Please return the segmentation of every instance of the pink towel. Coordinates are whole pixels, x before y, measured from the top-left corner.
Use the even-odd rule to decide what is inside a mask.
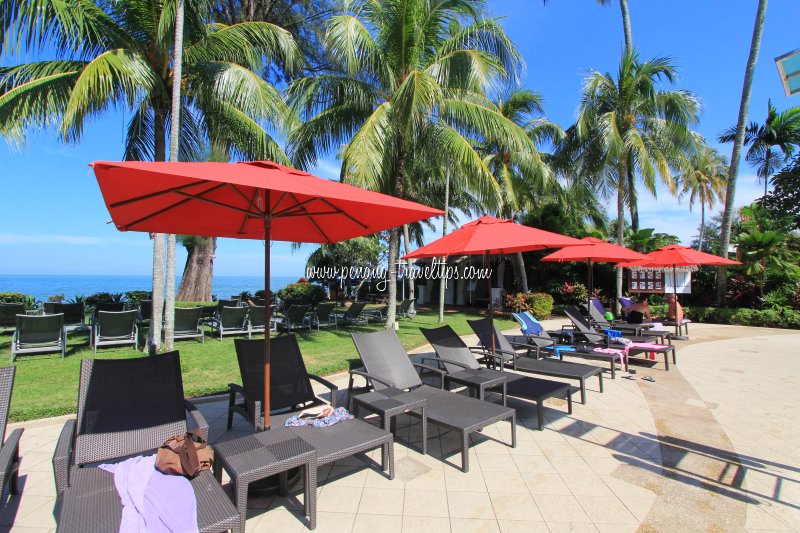
[[[615,354],[620,355],[622,366],[626,372],[628,368],[627,361],[627,350],[624,351],[619,349],[612,348],[608,348],[596,347],[593,351],[597,353],[611,354]]]
[[[649,359],[654,360],[655,358],[655,353],[651,350],[661,350],[669,346],[664,345],[649,343],[635,342],[631,342],[624,347],[626,355],[630,356],[630,349],[639,349],[650,350]]]

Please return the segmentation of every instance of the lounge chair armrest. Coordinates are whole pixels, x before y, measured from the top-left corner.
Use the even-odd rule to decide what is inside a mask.
[[[245,391],[243,387],[240,385],[232,383],[228,383],[229,391],[231,392],[240,394],[243,396],[245,395]]]
[[[196,429],[200,430],[203,437],[206,441],[208,438],[209,425],[202,413],[191,401],[184,400],[185,408],[195,425]]]
[[[0,472],[7,474],[12,463],[19,460],[19,442],[24,430],[23,428],[17,428],[8,437],[0,449]]]
[[[436,357],[424,357],[424,356],[419,359],[423,361],[429,360],[434,361],[440,362],[439,361],[457,366],[465,369],[470,369],[469,365],[463,363],[448,359]]]
[[[537,339],[546,342],[550,343],[550,345],[554,346],[556,345],[556,341],[550,337],[546,337],[534,335],[528,335],[529,340],[530,339]]]
[[[412,365],[418,368],[427,370],[432,372],[438,375],[440,379],[440,388],[444,388],[444,377],[446,372],[438,368],[420,363],[416,363],[412,362]]]
[[[331,382],[321,377],[311,374],[307,374],[307,377],[312,380],[316,381],[329,389],[331,399],[330,404],[336,408],[336,404],[338,393],[338,387]]]
[[[372,375],[366,372],[358,370],[349,370],[351,377],[357,375],[365,378],[369,384],[370,381],[375,381],[384,385],[388,387],[394,388],[395,384],[387,380],[382,379]]]
[[[52,460],[54,472],[57,494],[59,494],[69,487],[69,473],[72,461],[72,449],[76,427],[76,419],[69,419],[65,423],[59,436],[53,456]]]

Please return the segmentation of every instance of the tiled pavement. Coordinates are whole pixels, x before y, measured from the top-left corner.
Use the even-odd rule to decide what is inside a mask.
[[[535,411],[527,402],[508,399],[518,411],[518,447],[508,448],[509,424],[505,421],[487,428],[472,442],[470,473],[461,473],[457,438],[431,425],[428,456],[419,454],[420,429],[410,418],[401,418],[395,446],[396,478],[391,481],[354,458],[320,468],[318,531],[379,531],[383,533],[398,531],[541,531],[800,530],[800,456],[796,444],[800,382],[800,334],[786,331],[696,324],[691,330],[692,340],[679,346],[677,368],[638,366],[637,377],[654,376],[656,383],[625,379],[605,380],[605,394],[598,394],[596,380],[590,381],[588,405],[575,404],[574,415],[567,415],[565,401],[546,401],[546,429],[537,431]],[[52,513],[55,495],[50,458],[64,418],[26,423],[22,443],[22,497],[12,497],[0,517],[0,531],[48,531],[56,528]],[[299,487],[288,498],[272,497],[250,500],[247,531],[303,532],[302,495]],[[226,403],[222,400],[199,404],[212,427],[211,441],[247,434],[245,423],[238,419],[233,431],[225,433]],[[333,380],[344,390],[347,376],[339,375]]]

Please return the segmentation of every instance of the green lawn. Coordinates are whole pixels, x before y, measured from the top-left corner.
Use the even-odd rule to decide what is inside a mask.
[[[93,357],[86,334],[69,334],[67,357],[63,360],[56,354],[20,356],[15,363],[17,370],[10,413],[13,422],[73,413],[76,407],[80,359]],[[181,354],[184,385],[187,396],[193,397],[226,391],[228,382],[240,382],[232,337],[220,341],[206,337],[205,345],[193,340],[176,342]],[[299,342],[308,368],[311,373],[322,375],[338,372],[358,365],[358,357],[348,331],[328,328],[318,332],[298,333]],[[399,319],[400,327],[399,334],[405,347],[410,349],[426,343],[418,327],[434,327],[438,324],[436,311],[421,310],[414,319]],[[478,318],[480,314],[469,312],[451,312],[446,315],[446,323],[461,335],[472,332],[465,320]],[[124,358],[141,357],[141,353],[128,348],[105,348],[98,351],[97,358]],[[0,336],[0,357],[10,361],[10,345],[11,333],[5,333]],[[512,327],[512,322],[498,317],[498,325],[504,328]],[[362,331],[379,329],[379,324],[350,329]]]

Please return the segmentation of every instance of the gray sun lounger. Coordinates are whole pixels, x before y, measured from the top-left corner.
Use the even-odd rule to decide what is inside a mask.
[[[576,308],[572,307],[568,307],[564,309],[565,314],[569,317],[576,329],[575,334],[584,339],[585,343],[596,346],[604,346],[624,350],[626,345],[619,343],[614,343],[607,334],[599,332],[592,327],[580,314]],[[676,359],[676,347],[671,344],[671,337],[669,333],[660,331],[648,335],[638,336],[625,336],[631,341],[635,343],[649,343],[654,344],[660,335],[664,335],[668,340],[669,344],[660,343],[658,348],[652,348],[632,347],[628,348],[628,357],[639,354],[652,352],[663,354],[664,357],[665,369],[669,371],[669,356],[672,355],[673,364],[677,364]]]
[[[43,315],[26,315],[22,314],[16,316],[16,328],[11,341],[11,363],[20,355],[35,353],[60,352],[62,360],[64,358],[67,344],[66,333],[63,314]]]
[[[595,366],[556,360],[536,359],[530,356],[533,347],[527,344],[513,344],[503,335],[494,328],[495,344],[494,357],[488,357],[483,361],[488,365],[496,365],[501,362],[498,366],[502,368],[510,364],[512,370],[564,379],[578,380],[581,396],[581,403],[586,405],[586,380],[594,376],[598,377],[599,392],[603,393],[603,383],[602,368]],[[486,351],[491,352],[492,342],[492,326],[488,318],[468,322]],[[515,350],[522,349],[527,352],[524,356]]]
[[[337,326],[333,311],[336,306],[336,302],[323,302],[318,304],[311,316],[311,324],[316,327],[319,332],[320,327],[325,327],[333,325],[335,327]]]
[[[309,316],[307,316],[311,307],[310,305],[296,304],[291,304],[286,311],[283,317],[278,317],[274,319],[274,322],[278,328],[282,328],[290,332],[295,329],[311,329],[311,320]]]
[[[57,491],[56,518],[59,533],[105,533],[119,530],[122,511],[122,505],[114,483],[114,475],[91,465],[143,454],[152,454],[171,436],[185,433],[188,429],[187,413],[204,437],[208,437],[208,424],[200,412],[190,402],[185,401],[178,351],[132,359],[81,360],[77,418],[66,421],[58,440],[53,457],[53,466]],[[197,524],[200,532],[244,531],[239,514],[228,496],[210,471],[204,471],[190,481],[197,500]]]
[[[270,403],[271,409],[289,411],[271,416],[271,431],[292,431],[317,450],[317,465],[324,465],[340,459],[382,447],[382,470],[387,471],[390,479],[394,477],[393,440],[392,434],[362,420],[356,419],[347,420],[325,428],[316,428],[311,426],[284,428],[285,419],[297,414],[298,410],[322,404],[323,400],[314,394],[311,379],[330,389],[331,404],[335,405],[338,390],[336,386],[324,379],[307,372],[295,335],[291,334],[278,337],[271,341]],[[230,393],[227,426],[231,430],[234,413],[241,415],[257,431],[263,430],[264,366],[264,340],[235,339],[235,346],[243,385],[229,384]]]
[[[200,320],[202,312],[202,307],[197,307],[185,308],[177,307],[174,309],[175,313],[173,337],[175,340],[184,339],[192,339],[190,338],[200,339],[201,343],[204,343],[205,334],[203,329],[200,324]]]
[[[99,346],[109,346],[132,345],[136,348],[138,344],[138,328],[136,324],[136,320],[138,315],[138,310],[132,310],[128,311],[98,311],[97,316],[92,335],[92,343],[95,355]]]
[[[461,440],[462,471],[469,471],[469,440],[472,433],[502,420],[510,420],[511,426],[512,447],[516,447],[516,411],[511,408],[459,395],[443,390],[444,382],[444,372],[431,366],[415,363],[410,360],[395,331],[391,330],[383,330],[375,332],[351,334],[366,371],[351,370],[349,393],[353,391],[353,378],[357,375],[364,377],[377,390],[392,388],[402,390],[413,390],[414,394],[427,400],[426,413],[428,422],[437,424],[456,431]],[[438,373],[440,378],[440,389],[423,384],[414,366]]]
[[[346,325],[357,324],[364,324],[368,323],[368,319],[363,316],[363,312],[366,305],[366,302],[353,302],[350,307],[347,308],[346,312],[342,313],[335,313],[334,315],[337,326],[337,330],[339,324],[346,326]]]
[[[453,384],[463,386],[476,393],[479,399],[484,399],[485,391],[501,388],[503,395],[503,405],[506,405],[506,395],[536,402],[537,408],[538,429],[543,431],[544,425],[543,401],[549,398],[563,398],[567,400],[569,414],[572,414],[572,393],[578,389],[565,383],[526,376],[481,367],[471,348],[466,345],[449,325],[433,329],[420,328],[420,330],[433,347],[437,356],[431,360],[442,363],[446,370],[445,383],[448,388]],[[486,356],[485,351],[480,354]]]
[[[14,495],[19,494],[18,480],[20,463],[19,444],[24,429],[20,428],[13,430],[6,440],[5,435],[16,367],[12,366],[0,368],[0,494],[8,483],[10,493]],[[9,502],[3,497],[0,501],[0,509]]]
[[[251,334],[247,319],[248,308],[238,306],[232,307],[224,306],[219,311],[218,317],[205,324],[212,329],[212,338],[214,330],[218,331],[220,340],[227,335],[248,335],[248,339]]]

